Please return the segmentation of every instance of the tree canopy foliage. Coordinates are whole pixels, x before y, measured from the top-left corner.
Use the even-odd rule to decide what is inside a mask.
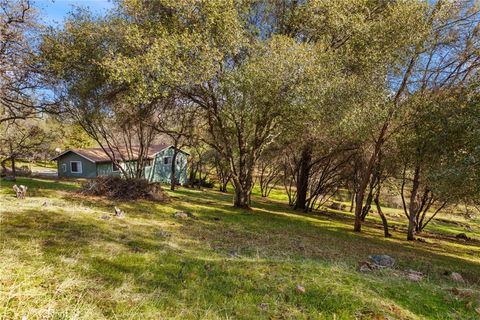
[[[374,202],[381,216],[380,198],[382,185],[392,182],[398,186],[406,215],[410,222],[408,239],[413,239],[413,231],[420,232],[437,212],[452,202],[476,203],[480,194],[478,188],[478,121],[479,11],[474,1],[380,1],[338,0],[284,1],[214,0],[208,1],[122,0],[106,16],[95,16],[85,9],[73,11],[60,28],[51,28],[43,34],[38,59],[44,75],[52,82],[67,119],[80,125],[105,151],[116,165],[129,159],[128,154],[117,159],[119,149],[140,154],[134,170],[123,174],[127,177],[140,177],[147,164],[144,158],[148,149],[161,135],[170,137],[173,145],[188,144],[199,152],[192,165],[191,179],[195,180],[201,167],[206,175],[216,170],[224,192],[229,181],[234,185],[234,206],[249,208],[251,189],[258,177],[264,197],[273,183],[283,182],[295,209],[310,210],[321,208],[341,189],[347,188],[351,195],[351,210],[355,209],[355,231],[359,231]]]

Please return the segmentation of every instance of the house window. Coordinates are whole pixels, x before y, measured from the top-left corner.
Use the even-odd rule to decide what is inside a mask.
[[[61,165],[61,169],[63,173],[67,172],[67,166],[65,163]]]
[[[120,168],[114,163],[112,163],[112,172],[119,172],[120,170]]]
[[[80,161],[71,161],[70,164],[70,169],[72,173],[82,173],[82,165]]]
[[[170,165],[171,163],[172,158],[170,157],[164,157],[164,165]]]

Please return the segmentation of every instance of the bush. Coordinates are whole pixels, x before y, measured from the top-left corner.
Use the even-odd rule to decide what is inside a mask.
[[[214,186],[214,182],[206,179],[200,179],[196,178],[192,181],[191,180],[190,185],[207,188],[213,188]]]
[[[81,192],[88,195],[103,196],[114,199],[121,200],[130,200],[143,199],[159,201],[167,201],[167,196],[163,191],[160,184],[156,183],[151,183],[144,179],[126,179],[116,176],[102,176],[86,182],[82,184]]]

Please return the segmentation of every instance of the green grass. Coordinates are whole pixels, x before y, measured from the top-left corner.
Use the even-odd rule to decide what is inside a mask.
[[[38,160],[31,162],[26,160],[22,160],[20,159],[15,161],[17,170],[18,169],[24,166],[25,166],[29,168],[35,173],[41,173],[47,171],[56,170],[57,168],[57,163],[54,161],[46,161]],[[6,161],[6,164],[7,168],[11,169],[11,161]]]
[[[479,319],[475,309],[480,307],[480,249],[477,242],[461,242],[445,237],[435,237],[436,233],[426,233],[427,243],[403,241],[405,234],[396,231],[392,239],[383,239],[375,217],[371,217],[361,234],[351,232],[353,219],[349,213],[333,211],[329,214],[304,214],[290,210],[281,191],[276,189],[268,200],[254,195],[252,211],[231,208],[231,195],[217,192],[183,189],[169,193],[171,201],[165,204],[145,201],[118,202],[76,194],[79,185],[73,182],[21,178],[15,183],[29,186],[30,196],[22,201],[14,198],[10,183],[0,183],[0,312],[0,319],[20,319],[23,315],[30,319],[165,319],[384,319],[386,315],[393,319]],[[364,273],[356,271],[358,261],[367,260],[369,254],[389,254],[398,261],[395,269]],[[426,273],[426,278],[418,283],[407,280],[403,272],[411,268]],[[468,282],[461,285],[452,282],[444,272],[460,272]],[[104,216],[112,214],[114,204],[126,212],[126,217],[104,220]],[[198,219],[178,220],[172,215],[179,210],[192,212]],[[468,296],[456,295],[447,289],[459,286],[473,291]],[[307,291],[300,295],[295,289],[299,284]],[[444,233],[457,232],[446,227]]]

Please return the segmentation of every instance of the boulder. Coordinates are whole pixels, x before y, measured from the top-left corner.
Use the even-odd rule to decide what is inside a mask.
[[[413,270],[408,270],[407,274],[407,278],[412,281],[417,282],[423,280],[424,276],[425,275],[421,272]]]
[[[114,216],[118,217],[122,217],[124,214],[124,212],[119,208],[115,206],[114,209]]]
[[[460,274],[456,272],[452,272],[450,276],[452,280],[453,280],[457,282],[463,283],[465,282],[463,278]]]
[[[261,303],[257,305],[258,308],[262,310],[267,310],[268,308],[268,304],[266,303]]]
[[[395,263],[395,259],[387,255],[372,255],[368,257],[370,258],[369,259],[373,261],[376,266],[383,268],[389,268],[393,267]]]
[[[457,239],[470,240],[472,239],[469,237],[464,233],[460,233],[455,236]]]
[[[185,219],[189,218],[196,219],[196,218],[192,213],[188,212],[178,211],[180,212],[176,212],[174,215],[175,218]]]
[[[461,298],[470,298],[472,297],[474,293],[471,289],[466,289],[452,288],[447,290],[451,292],[451,293]]]
[[[169,232],[163,231],[164,230],[158,232],[158,236],[162,238],[168,238],[172,236],[173,235]]]
[[[237,251],[232,249],[233,250],[229,250],[228,255],[231,257],[238,257],[239,255]]]
[[[363,272],[370,272],[378,269],[378,266],[374,264],[367,261],[362,261],[358,263],[358,271]]]
[[[175,218],[186,219],[188,218],[188,214],[185,212],[176,212],[174,215]]]
[[[297,285],[295,290],[297,290],[295,291],[299,294],[304,294],[306,291],[304,287],[300,285]]]

